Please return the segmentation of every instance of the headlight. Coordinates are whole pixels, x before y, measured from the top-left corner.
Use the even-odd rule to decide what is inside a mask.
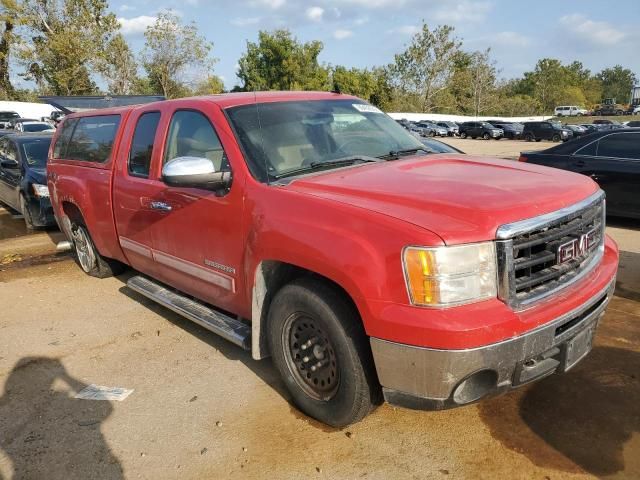
[[[497,296],[496,257],[494,242],[481,243],[456,246],[431,248],[423,247],[405,247],[403,254],[404,272],[409,296],[412,304],[422,306],[443,307],[475,302]]]
[[[32,185],[34,193],[36,197],[49,197],[49,191],[47,185],[35,184]]]

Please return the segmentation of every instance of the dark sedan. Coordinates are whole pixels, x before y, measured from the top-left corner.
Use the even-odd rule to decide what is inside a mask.
[[[11,134],[0,138],[0,201],[23,215],[28,229],[56,225],[49,197],[46,176],[46,163],[52,134]]]
[[[431,153],[453,153],[460,154],[465,153],[460,150],[445,143],[435,139],[431,138],[418,138],[429,151]]]
[[[626,129],[602,131],[583,136],[573,141],[541,151],[533,152],[522,152],[519,160],[526,162],[568,170],[587,175],[594,179],[607,194],[607,212],[612,215],[636,218],[640,218],[640,197],[637,192],[640,185],[640,128],[628,128]]]

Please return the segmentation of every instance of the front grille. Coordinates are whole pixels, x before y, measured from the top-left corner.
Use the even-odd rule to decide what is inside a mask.
[[[604,195],[601,191],[583,202],[551,214],[503,226],[498,230],[499,286],[500,298],[515,308],[522,308],[574,282],[597,263],[602,255],[604,242],[605,210]],[[562,248],[563,253],[558,252]]]

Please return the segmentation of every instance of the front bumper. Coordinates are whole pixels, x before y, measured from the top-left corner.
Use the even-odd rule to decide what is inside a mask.
[[[600,292],[578,307],[542,326],[519,336],[490,345],[474,348],[458,350],[431,349],[392,342],[371,337],[371,346],[379,379],[387,402],[404,407],[424,410],[445,409],[470,403],[486,396],[503,392],[557,372],[566,371],[580,361],[590,349],[593,333],[614,291],[615,277]]]

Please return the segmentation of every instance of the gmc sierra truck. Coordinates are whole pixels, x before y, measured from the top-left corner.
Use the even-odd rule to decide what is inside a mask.
[[[593,180],[574,173],[534,165],[454,154],[429,154],[419,141],[377,108],[352,96],[319,92],[268,92],[228,94],[77,113],[66,117],[53,138],[47,173],[49,190],[58,223],[73,244],[78,265],[90,276],[105,277],[121,272],[126,264],[139,272],[128,280],[128,287],[249,351],[256,360],[271,356],[296,405],[308,415],[335,427],[359,421],[383,400],[413,409],[442,409],[466,404],[572,368],[590,351],[595,329],[613,292],[618,261],[617,245],[605,234],[605,197]]]

